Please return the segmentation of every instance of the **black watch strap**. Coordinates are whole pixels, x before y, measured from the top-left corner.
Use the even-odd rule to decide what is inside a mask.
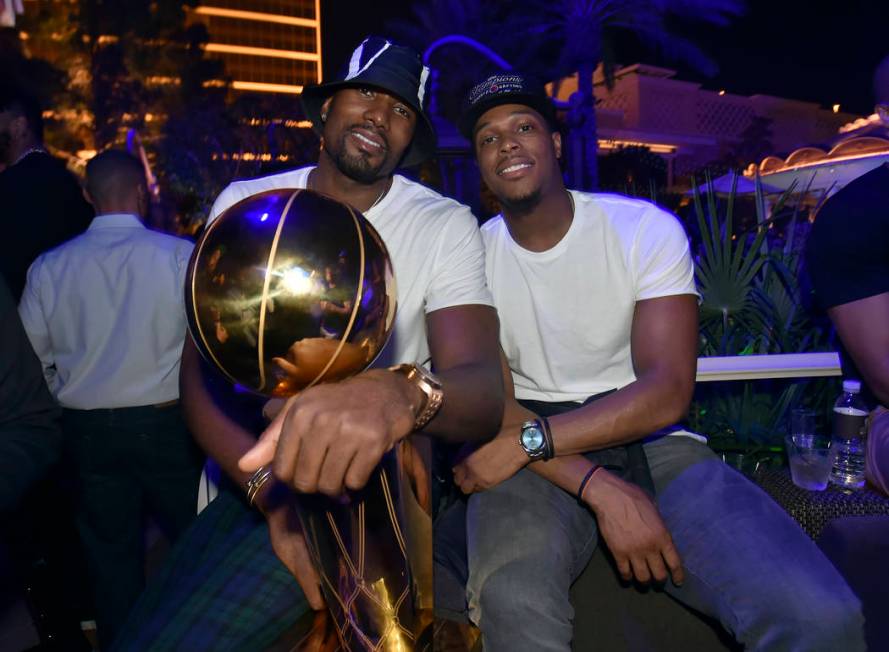
[[[545,441],[545,447],[543,459],[546,460],[552,459],[555,455],[555,451],[551,428],[548,418],[544,416],[537,417],[542,425]]]

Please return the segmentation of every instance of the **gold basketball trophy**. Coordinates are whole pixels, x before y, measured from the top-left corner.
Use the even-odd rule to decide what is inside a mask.
[[[396,285],[390,259],[380,236],[359,212],[342,203],[312,191],[285,189],[259,193],[234,205],[211,223],[195,247],[187,275],[186,304],[191,336],[204,357],[235,385],[268,397],[288,397],[319,383],[336,382],[361,371],[372,363],[389,339],[396,312]],[[320,495],[301,496],[297,506],[307,544],[314,560],[342,649],[396,652],[431,649],[432,593],[432,538],[429,478],[421,456],[409,437],[386,455],[363,490],[349,494],[346,500],[332,500]]]

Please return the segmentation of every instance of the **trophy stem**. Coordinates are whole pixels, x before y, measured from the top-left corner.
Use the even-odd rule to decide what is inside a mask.
[[[404,652],[431,649],[432,601],[432,529],[428,439],[415,435],[400,443],[384,457],[363,490],[350,493],[348,501],[340,501],[316,495],[300,496],[297,506],[309,550],[315,563],[341,648],[350,651]]]

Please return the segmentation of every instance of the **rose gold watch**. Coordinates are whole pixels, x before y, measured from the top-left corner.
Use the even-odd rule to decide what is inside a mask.
[[[441,382],[436,376],[424,368],[414,363],[404,363],[389,368],[389,370],[403,375],[424,394],[425,400],[418,411],[413,427],[414,431],[420,430],[433,418],[440,408],[443,401],[443,391]]]

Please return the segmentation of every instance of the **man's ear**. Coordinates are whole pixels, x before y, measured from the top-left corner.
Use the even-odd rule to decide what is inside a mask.
[[[555,130],[551,135],[556,158],[561,160],[562,152],[562,143],[561,134]]]
[[[321,122],[325,124],[333,99],[332,95],[323,102],[321,107],[320,114]]]
[[[85,185],[82,188],[82,194],[85,200],[91,205],[95,206],[93,199],[90,194]]]

